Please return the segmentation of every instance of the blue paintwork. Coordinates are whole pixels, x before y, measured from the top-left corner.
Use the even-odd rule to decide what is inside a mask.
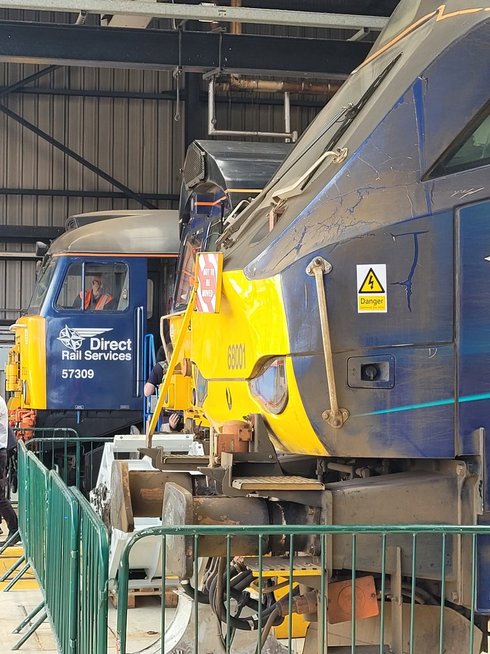
[[[453,43],[412,82],[342,168],[276,238],[245,269],[251,278],[280,271],[296,377],[310,421],[332,455],[441,458],[476,454],[475,428],[486,427],[485,414],[489,414],[490,366],[486,362],[490,332],[481,307],[489,304],[484,257],[490,254],[486,238],[489,206],[483,201],[474,209],[475,200],[488,197],[488,166],[424,182],[422,176],[488,99],[489,78],[484,23]],[[326,282],[340,404],[353,414],[341,431],[330,429],[321,416],[329,400],[316,389],[326,387],[320,327],[310,316],[318,311],[314,281],[305,275],[306,265],[319,254],[334,266]],[[388,314],[357,314],[356,264],[378,264],[386,263]],[[395,383],[393,388],[350,388],[347,382],[347,357],[381,356],[391,354],[395,357]],[[441,96],[451,102],[451,111],[441,111]],[[454,278],[461,280],[462,287],[455,288]]]
[[[331,429],[320,415],[328,406],[327,394],[319,394],[317,388],[327,388],[319,322],[311,320],[312,311],[318,312],[314,280],[303,273],[307,262],[300,261],[283,272],[284,299],[290,332],[290,345],[296,377],[299,382],[304,404],[313,426],[331,453],[340,456],[425,457],[454,457],[455,359],[453,337],[453,221],[451,213],[443,213],[428,219],[422,219],[372,232],[364,238],[349,240],[335,247],[317,250],[310,256],[321,255],[333,264],[332,272],[326,276],[326,288],[331,322],[339,403],[352,413],[342,430]],[[387,263],[387,312],[383,314],[358,314],[356,268],[357,263]],[[348,364],[350,357],[384,356],[395,358],[393,388],[354,388],[348,384]],[[303,287],[293,294],[287,292],[301,273]],[[410,415],[398,408],[414,406]]]
[[[47,386],[47,410],[62,409],[141,410],[143,377],[143,343],[141,339],[139,357],[137,356],[136,325],[137,308],[142,307],[142,316],[146,316],[146,295],[147,261],[143,258],[90,258],[89,264],[124,263],[130,268],[129,305],[125,311],[99,311],[61,310],[56,308],[55,301],[63,282],[68,265],[84,259],[76,257],[60,257],[50,289],[41,311],[46,320]],[[85,336],[78,350],[60,341],[60,332],[67,329],[71,333],[86,329],[109,330],[93,337]],[[114,345],[101,346],[101,339],[118,342]],[[144,325],[140,324],[140,334],[144,335]],[[92,379],[87,376],[93,374],[88,371],[94,371]],[[77,359],[67,359],[70,355]]]
[[[445,176],[431,176],[431,170],[464,129],[489,102],[490,70],[488,59],[490,16],[481,9],[460,17],[457,10],[469,6],[461,2],[447,2],[444,20],[426,23],[353,75],[304,135],[284,167],[284,174],[274,188],[277,197],[285,194],[320,157],[329,142],[348,149],[348,157],[341,165],[323,164],[300,189],[286,198],[276,226],[270,231],[267,218],[274,203],[272,191],[254,206],[238,238],[225,257],[225,270],[243,269],[250,280],[280,276],[295,378],[310,423],[331,456],[391,458],[403,465],[414,459],[451,459],[469,457],[475,474],[481,463],[484,509],[481,523],[490,524],[490,307],[490,175],[490,165]],[[318,255],[333,265],[325,280],[339,406],[351,413],[341,429],[332,429],[321,416],[329,403],[315,280],[306,274],[307,265]],[[356,265],[387,265],[387,313],[358,314]],[[353,378],[353,359],[389,359],[393,377],[389,384],[367,387]],[[490,539],[478,539],[478,611],[490,613]],[[343,106],[355,106],[380,73],[390,71],[349,128],[335,141],[334,134],[342,120],[329,124]],[[483,452],[477,438],[484,429]]]
[[[456,217],[460,243],[459,290],[457,301],[458,324],[457,339],[459,356],[458,367],[458,389],[461,396],[481,395],[490,394],[490,262],[485,259],[490,256],[490,200],[465,207],[457,211]],[[462,404],[459,409],[459,427],[457,434],[459,449],[464,454],[475,452],[475,430],[483,428],[490,434],[490,398],[483,401]],[[490,510],[490,495],[489,491],[490,461],[487,455],[485,463],[486,468],[484,497],[486,511]]]

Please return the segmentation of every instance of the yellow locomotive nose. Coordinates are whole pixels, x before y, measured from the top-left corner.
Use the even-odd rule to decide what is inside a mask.
[[[13,394],[9,402],[9,408],[36,409],[46,409],[46,340],[45,319],[41,316],[33,315],[20,318],[11,328],[15,335],[15,343],[9,353],[6,369],[6,390]]]
[[[162,392],[170,399],[175,381],[182,373],[182,361],[192,361],[193,396],[187,408],[189,416],[194,418],[200,414],[217,430],[230,421],[241,420],[252,414],[261,414],[267,422],[274,445],[279,452],[323,456],[329,454],[315,432],[304,409],[296,381],[290,350],[287,324],[279,276],[260,280],[249,280],[242,271],[225,271],[217,291],[220,295],[219,312],[194,311],[192,306],[188,305],[187,321],[177,317],[173,323],[175,328],[178,321],[180,330],[171,330],[175,350],[172,359],[177,369],[170,365],[170,375]],[[172,404],[162,398],[161,405]]]

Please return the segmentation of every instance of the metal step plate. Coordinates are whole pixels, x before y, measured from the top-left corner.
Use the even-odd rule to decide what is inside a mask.
[[[245,557],[246,566],[251,569],[253,573],[257,574],[261,568],[262,577],[278,576],[285,577],[289,577],[290,573],[290,560],[288,556],[284,557],[274,556],[264,556],[262,559],[262,565],[260,569],[258,557]],[[321,567],[319,557],[305,556],[293,556],[293,575],[310,576],[317,576],[321,574]]]
[[[298,476],[265,476],[263,477],[256,477],[234,478],[232,482],[233,487],[241,490],[252,491],[272,491],[276,490],[285,491],[292,491],[296,490],[303,491],[319,491],[324,490],[324,484],[316,480],[305,478]]]

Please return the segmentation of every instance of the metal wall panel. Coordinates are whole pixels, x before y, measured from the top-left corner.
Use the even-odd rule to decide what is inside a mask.
[[[181,106],[182,121],[175,122],[176,102],[168,100],[18,93],[0,99],[4,104],[105,171],[136,192],[174,194],[179,193],[180,171],[184,156],[184,112]],[[4,114],[0,114],[0,225],[62,226],[69,215],[88,211],[141,207],[135,200],[85,197],[62,197],[27,195],[6,195],[1,189],[28,189],[84,191],[118,191],[113,186]],[[175,89],[175,82],[169,72],[71,67],[59,69],[30,85],[44,90],[57,89],[81,91],[137,93],[159,93]],[[228,101],[217,101],[218,129],[261,131],[284,131],[283,107],[264,105],[265,100],[282,97],[260,94],[260,103],[250,94],[244,95],[247,105],[240,101],[241,95],[233,94]],[[0,320],[15,320],[21,308],[27,306],[35,279],[35,263],[31,261],[0,261]],[[2,10],[0,19],[73,23],[74,15]],[[326,30],[245,26],[244,32],[327,38],[334,36]],[[34,65],[0,64],[0,87],[8,86],[38,70]],[[292,105],[290,125],[301,133],[318,112],[319,98],[314,98],[314,107]],[[206,84],[202,83],[202,100],[200,108],[201,137],[207,138]],[[33,251],[33,244],[0,243],[0,251]],[[169,28],[168,21],[153,21],[152,27]],[[168,201],[151,201],[160,208],[175,206]],[[88,22],[94,24],[98,18],[90,15]]]
[[[177,194],[179,190],[179,172],[184,156],[183,137],[184,123],[174,121],[175,103],[170,101],[127,98],[60,96],[15,93],[2,100],[8,107],[75,151],[136,192]],[[124,199],[6,195],[1,189],[33,189],[101,191],[119,191],[109,183],[10,118],[0,114],[0,224],[11,225],[62,226],[70,214],[99,210],[142,207],[136,201]],[[43,88],[156,93],[172,89],[172,76],[167,72],[101,69],[62,68],[34,83],[38,87]],[[17,319],[19,309],[26,306],[32,292],[36,264],[31,261],[0,261],[0,321]],[[36,71],[38,67],[3,63],[0,67],[0,86],[8,86]],[[0,242],[0,251],[33,251],[33,245]],[[161,209],[177,205],[168,201],[151,201]]]

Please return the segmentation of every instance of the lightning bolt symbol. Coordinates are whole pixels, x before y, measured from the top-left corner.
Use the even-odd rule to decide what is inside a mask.
[[[374,282],[373,276],[371,274],[368,282],[369,287],[370,285],[371,290],[373,290]]]

